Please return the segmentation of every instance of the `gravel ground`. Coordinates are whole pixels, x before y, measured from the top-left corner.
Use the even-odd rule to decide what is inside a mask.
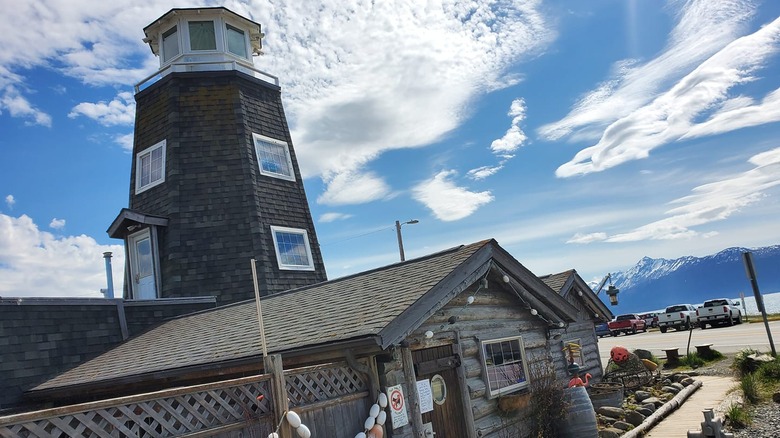
[[[733,433],[736,438],[775,438],[780,437],[780,404],[773,402],[771,399],[749,408],[753,421],[751,425],[743,429],[735,429],[728,427],[727,429]],[[733,354],[727,355],[726,359],[697,370],[700,375],[734,375],[730,367],[733,362]],[[715,412],[722,417],[730,405],[736,403],[742,403],[741,391],[735,391],[730,393],[721,405],[715,408]]]

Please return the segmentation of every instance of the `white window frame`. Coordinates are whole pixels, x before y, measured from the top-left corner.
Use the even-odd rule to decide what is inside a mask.
[[[207,53],[215,53],[219,51],[219,48],[224,41],[221,41],[221,37],[218,26],[215,19],[207,19],[193,19],[185,20],[185,26],[181,26],[186,30],[186,42],[188,53],[196,54]],[[198,23],[201,22],[211,22],[214,32],[214,49],[192,49],[192,37],[190,33],[190,23]]]
[[[137,153],[136,158],[135,181],[135,193],[138,194],[165,182],[166,166],[166,140],[162,140],[154,145]],[[158,149],[162,149],[161,154],[162,154],[161,165],[161,175],[159,179],[152,181],[150,175],[150,182],[143,186],[141,181],[142,177],[142,161],[144,157],[149,156]]]
[[[488,396],[490,399],[526,388],[530,385],[529,377],[528,365],[522,336],[507,337],[485,340],[480,341],[480,348],[484,379]],[[499,367],[503,368],[509,365],[503,363],[498,365],[494,364],[494,358],[487,355],[487,345],[500,344],[507,341],[511,342],[517,341],[519,345],[519,352],[521,356],[520,367],[524,377],[523,381],[501,387],[499,386],[494,388],[492,384],[497,383],[496,379],[492,379],[491,376],[497,374]],[[517,363],[517,361],[508,363],[511,364]]]
[[[224,21],[224,40],[225,52],[233,56],[237,57],[241,59],[250,59],[251,49],[247,35],[247,31],[239,26],[228,21]],[[243,35],[244,45],[244,51],[245,55],[238,54],[230,50],[229,45],[230,40],[229,35],[230,28],[234,28],[233,29],[239,32]]]
[[[314,271],[314,264],[310,245],[308,236],[308,232],[304,229],[300,229],[277,226],[270,226],[279,270],[289,270],[310,271]],[[281,233],[294,234],[302,236],[307,256],[308,264],[304,265],[290,264],[283,263],[281,254],[279,248],[279,242],[277,237],[277,233]]]
[[[171,62],[175,59],[182,55],[182,46],[181,33],[178,24],[177,24],[162,32],[160,38],[160,53],[164,64],[167,64]],[[176,43],[177,53],[168,55],[165,45],[165,35],[173,30],[174,31]]]
[[[291,181],[295,181],[295,175],[288,143],[284,141],[264,136],[259,134],[253,133],[253,141],[255,148],[257,163],[261,174],[272,177]],[[280,146],[284,151],[287,167],[289,171],[289,175],[283,173],[264,170],[261,155],[260,147],[258,141],[269,143],[273,145]]]

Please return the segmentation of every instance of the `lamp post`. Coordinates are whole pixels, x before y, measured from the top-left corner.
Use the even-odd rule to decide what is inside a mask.
[[[417,224],[419,221],[415,219],[408,221],[402,223],[396,219],[395,224],[400,255],[400,259],[402,262],[405,261],[405,256],[404,252],[402,236],[401,231],[401,226],[407,224]]]

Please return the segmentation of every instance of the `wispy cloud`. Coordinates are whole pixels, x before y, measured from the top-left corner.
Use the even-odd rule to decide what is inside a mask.
[[[353,217],[353,215],[349,214],[334,212],[330,212],[320,215],[319,222],[323,223],[327,223],[334,222],[340,220],[344,220]]]
[[[610,235],[603,233],[577,234],[566,243],[589,243],[597,241],[614,242],[629,242],[647,240],[666,240],[688,238],[696,236],[711,237],[711,232],[701,233],[694,228],[713,222],[723,220],[739,212],[746,207],[763,199],[771,188],[780,185],[780,147],[752,156],[748,161],[756,167],[743,173],[718,181],[702,185],[693,189],[690,195],[671,201],[677,206],[667,211],[668,217],[645,225],[628,232]]]
[[[5,197],[5,202],[9,209],[13,209],[14,206],[16,202],[15,197],[11,194],[10,194]]]
[[[121,245],[100,245],[93,239],[84,235],[57,237],[50,233],[41,231],[31,218],[25,215],[16,217],[0,214],[0,279],[0,296],[7,297],[52,296],[65,296],[100,297],[100,288],[106,288],[105,267],[102,252],[110,251],[114,253],[113,273],[116,280],[123,278],[124,253]],[[118,287],[121,291],[121,283]]]
[[[542,126],[538,132],[544,139],[557,140],[570,136],[574,139],[585,139],[592,140],[599,137],[605,126],[621,118],[626,114],[645,105],[699,64],[726,46],[743,33],[746,25],[755,12],[755,2],[751,0],[694,0],[685,3],[665,48],[656,58],[644,63],[635,59],[622,60],[614,64],[610,77],[579,99],[570,112],[561,120]]]
[[[463,187],[459,187],[451,179],[458,174],[454,171],[441,171],[431,179],[423,182],[413,188],[413,197],[431,210],[435,217],[443,221],[453,221],[465,218],[473,213],[481,206],[493,201],[494,197],[489,191],[473,192]]]
[[[133,148],[134,137],[133,133],[118,135],[114,138],[114,142],[120,145],[122,149],[128,152],[131,152]]]
[[[121,92],[111,101],[94,103],[82,102],[75,106],[67,116],[71,119],[84,116],[94,120],[104,126],[124,125],[128,126],[134,124],[135,112],[135,101],[132,94],[128,92]]]
[[[512,119],[511,126],[502,137],[493,141],[490,148],[496,154],[504,155],[509,154],[515,151],[527,141],[527,137],[519,125],[525,120],[526,114],[526,107],[524,99],[520,98],[513,101],[508,114]]]
[[[52,119],[50,115],[34,106],[29,100],[20,93],[17,87],[10,85],[0,91],[0,115],[4,111],[8,111],[11,116],[25,119],[27,124],[32,125],[39,125],[47,127],[52,127]]]
[[[649,104],[612,123],[604,132],[598,143],[577,153],[574,158],[557,169],[556,176],[567,177],[605,170],[631,160],[646,158],[653,149],[687,136],[700,136],[722,131],[727,127],[731,130],[767,122],[780,120],[780,100],[775,92],[767,96],[761,105],[747,107],[745,98],[737,102],[728,100],[728,92],[734,86],[755,80],[754,73],[765,64],[768,58],[776,53],[780,47],[780,17],[752,34],[736,40],[702,63],[665,93]],[[708,111],[721,104],[721,109],[704,122],[696,123],[696,118],[708,116]],[[758,108],[764,109],[764,113],[759,113]],[[742,118],[734,117],[741,112]],[[719,127],[716,122],[724,122]]]

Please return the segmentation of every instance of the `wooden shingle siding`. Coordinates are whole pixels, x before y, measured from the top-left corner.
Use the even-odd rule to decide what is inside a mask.
[[[159,230],[161,280],[160,296],[165,298],[182,297],[217,296],[219,305],[251,299],[255,296],[249,259],[256,258],[262,296],[326,280],[326,274],[284,112],[279,88],[236,71],[171,74],[136,95],[137,109],[134,154],[164,139],[167,143],[165,183],[138,194],[134,194],[135,162],[131,174],[130,210],[169,218],[168,226]],[[288,271],[278,269],[270,225],[303,229],[308,232],[315,271]],[[288,142],[296,179],[291,181],[260,175],[255,154],[252,132]]]

